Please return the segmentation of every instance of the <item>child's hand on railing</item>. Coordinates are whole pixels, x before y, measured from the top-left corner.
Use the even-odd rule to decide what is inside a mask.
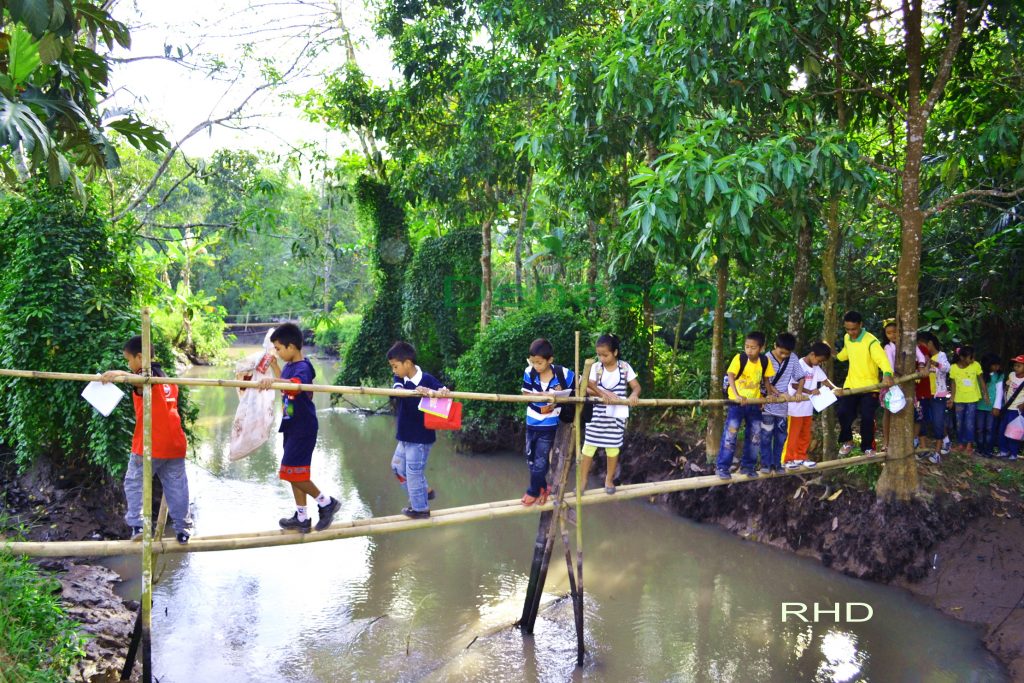
[[[270,377],[264,377],[259,380],[258,384],[258,388],[262,390],[270,390],[273,384],[276,380],[276,378]]]

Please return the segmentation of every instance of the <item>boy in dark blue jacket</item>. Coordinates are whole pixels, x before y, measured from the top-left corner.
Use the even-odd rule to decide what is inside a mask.
[[[396,435],[397,445],[392,461],[392,470],[409,495],[409,506],[402,509],[402,513],[411,518],[426,518],[430,516],[428,500],[429,491],[425,475],[425,469],[431,448],[436,440],[435,432],[424,427],[424,413],[419,410],[420,397],[396,398]],[[416,365],[416,353],[414,347],[406,342],[396,342],[387,353],[387,359],[394,376],[394,388],[413,390],[424,396],[446,396],[449,392],[439,381]]]

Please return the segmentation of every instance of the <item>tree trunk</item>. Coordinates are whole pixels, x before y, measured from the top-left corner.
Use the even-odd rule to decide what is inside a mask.
[[[797,238],[797,247],[795,269],[787,322],[788,330],[796,336],[798,341],[798,349],[803,347],[805,340],[804,321],[809,289],[810,258],[812,246],[812,225],[808,219],[805,211],[798,207],[795,216],[798,223]]]
[[[597,295],[596,286],[598,271],[598,231],[596,222],[589,216],[587,222],[589,245],[589,260],[587,272],[587,284],[590,306],[593,310],[597,301]]]
[[[721,394],[722,378],[725,372],[724,349],[723,351],[726,302],[728,279],[728,256],[720,256],[716,265],[717,287],[717,296],[713,323],[711,361],[711,377],[709,385],[709,398],[718,398]],[[724,425],[724,411],[722,407],[713,407],[709,412],[705,449],[708,461],[713,462],[717,459],[720,449],[722,433]]]
[[[527,222],[527,217],[532,189],[534,171],[531,166],[529,173],[522,203],[519,219],[517,222],[517,229],[514,256],[516,300],[518,304],[523,302],[523,245],[525,237],[525,229]]]
[[[826,292],[823,308],[823,319],[822,338],[835,352],[837,339],[839,334],[838,311],[838,281],[836,275],[836,263],[841,237],[841,227],[839,219],[839,195],[833,195],[829,201],[827,217],[828,234],[825,249],[822,256],[821,273]],[[835,410],[828,410],[823,413],[821,424],[821,460],[830,460],[836,458],[837,428]],[[834,358],[830,357],[824,364],[824,371],[829,378],[834,377]]]
[[[480,332],[484,331],[489,323],[493,299],[491,253],[492,219],[489,214],[482,224],[482,237],[481,266],[482,285],[480,315]]]

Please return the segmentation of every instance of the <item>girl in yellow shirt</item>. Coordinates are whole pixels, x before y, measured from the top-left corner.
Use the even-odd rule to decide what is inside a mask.
[[[981,366],[974,358],[975,352],[972,346],[963,346],[956,352],[957,359],[955,364],[951,366],[949,373],[951,395],[947,402],[948,407],[954,408],[957,426],[955,447],[972,454],[974,446],[974,432],[977,407],[983,396],[988,396],[988,391]]]

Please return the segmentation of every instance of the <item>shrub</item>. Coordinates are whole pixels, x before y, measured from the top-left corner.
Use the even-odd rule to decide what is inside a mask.
[[[67,680],[72,665],[84,656],[84,644],[76,623],[67,617],[59,600],[60,587],[54,579],[43,577],[35,566],[25,559],[0,550],[0,680],[39,683],[58,683]]]
[[[344,306],[339,304],[330,314],[317,316],[306,322],[313,331],[314,343],[319,347],[326,350],[335,355],[342,355],[357,336],[361,324],[362,316],[345,312]]]
[[[453,383],[458,391],[519,394],[522,387],[522,374],[526,366],[530,342],[539,337],[547,338],[553,345],[556,362],[571,368],[574,363],[574,331],[581,331],[581,371],[584,358],[593,355],[593,339],[587,325],[580,316],[569,310],[545,310],[519,309],[493,321],[479,336],[477,341],[461,358],[452,374]],[[466,438],[508,446],[512,444],[512,434],[505,431],[515,422],[523,422],[524,404],[471,401],[464,404],[463,425]]]

